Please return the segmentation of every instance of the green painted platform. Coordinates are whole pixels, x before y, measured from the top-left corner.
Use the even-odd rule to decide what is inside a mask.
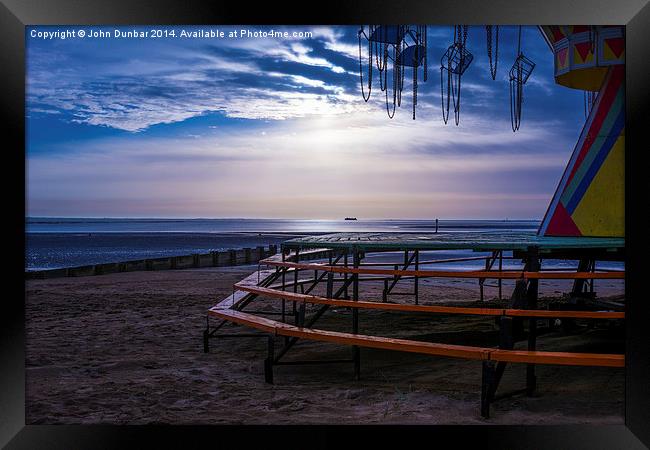
[[[486,251],[504,250],[509,251],[526,251],[531,247],[537,247],[541,253],[552,253],[556,251],[570,251],[593,250],[621,253],[625,246],[625,238],[567,237],[559,237],[539,236],[533,232],[512,231],[514,232],[458,232],[420,233],[340,233],[305,237],[288,240],[282,244],[282,248],[297,249],[325,248],[355,251],[394,251],[417,250],[463,250]]]

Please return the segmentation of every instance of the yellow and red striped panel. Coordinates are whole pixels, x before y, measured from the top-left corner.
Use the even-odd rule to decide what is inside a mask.
[[[554,69],[555,79],[557,83],[567,87],[595,92],[599,90],[607,73],[608,66],[624,64],[624,28],[620,26],[595,26],[597,27],[572,25],[573,26],[539,26],[541,31],[554,54]]]
[[[540,228],[539,234],[549,236],[583,236],[624,237],[624,133],[625,118],[624,109],[624,66],[616,65],[609,68],[607,76],[594,105]]]

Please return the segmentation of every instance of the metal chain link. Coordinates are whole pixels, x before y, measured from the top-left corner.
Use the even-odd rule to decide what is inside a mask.
[[[359,69],[361,89],[362,93],[362,97],[366,103],[370,97],[372,82],[372,55],[370,51],[369,58],[369,71],[368,90],[368,94],[366,97],[364,90],[363,72],[362,61],[361,36],[364,31],[363,24],[358,32],[359,48]],[[373,48],[369,44],[369,49]]]
[[[494,57],[493,59],[492,46],[492,25],[487,25],[486,28],[487,53],[488,57],[490,66],[490,73],[493,80],[495,80],[496,76],[498,60],[499,36],[499,25],[496,26],[495,41],[496,39],[495,46]]]
[[[425,82],[427,81],[428,73],[427,49],[428,48],[427,31],[427,27],[425,24],[423,27],[424,58],[424,66],[423,68],[424,72],[423,77],[423,81]]]

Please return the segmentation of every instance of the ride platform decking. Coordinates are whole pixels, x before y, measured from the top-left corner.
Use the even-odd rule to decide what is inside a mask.
[[[395,233],[385,232],[363,233],[337,233],[296,238],[285,241],[282,245],[282,249],[301,250],[316,248],[327,248],[338,250],[372,252],[418,250],[443,250],[506,251],[525,252],[534,247],[541,254],[570,254],[591,256],[594,252],[607,258],[621,259],[625,244],[625,238],[539,236],[533,232],[519,231],[501,232],[407,232]]]

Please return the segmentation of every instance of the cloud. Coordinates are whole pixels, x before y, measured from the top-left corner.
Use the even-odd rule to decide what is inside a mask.
[[[456,211],[456,205],[461,204],[489,216],[488,204],[500,209],[524,206],[531,217],[541,216],[564,163],[554,154],[542,151],[555,137],[546,124],[532,124],[517,137],[519,146],[500,146],[507,134],[493,123],[467,114],[467,119],[480,133],[460,133],[458,128],[439,125],[423,126],[406,118],[386,122],[381,111],[372,110],[366,115],[324,115],[319,119],[295,119],[282,123],[270,123],[255,132],[242,133],[235,129],[207,129],[200,137],[152,138],[114,138],[85,143],[82,148],[70,142],[71,151],[56,155],[45,154],[31,157],[28,166],[28,201],[30,214],[44,214],[49,205],[58,204],[72,214],[70,205],[85,205],[92,199],[98,199],[104,210],[117,210],[121,202],[135,206],[124,213],[161,215],[180,214],[207,216],[250,215],[253,210],[257,216],[317,217],[341,215],[340,205],[359,209],[367,217],[422,217],[429,213],[422,206],[435,204],[439,216]],[[301,199],[324,205],[324,209],[305,207]],[[147,202],[149,206],[137,213],[137,206]]]
[[[325,114],[344,114],[367,111],[370,106],[385,109],[384,94],[378,90],[375,70],[374,93],[369,104],[363,104],[359,94],[357,27],[320,27],[305,27],[313,33],[312,39],[247,39],[225,40],[218,44],[189,41],[146,42],[136,47],[116,47],[119,43],[68,48],[69,42],[57,43],[58,47],[44,47],[47,43],[28,46],[28,113],[41,115],[45,111],[64,112],[62,120],[140,133],[157,124],[169,124],[212,113],[222,113],[227,117],[260,120],[281,120]],[[485,62],[478,57],[474,66],[462,80],[463,104],[470,107],[491,108],[499,94],[507,91],[507,83],[489,80],[484,69]],[[444,49],[451,35],[451,27],[430,27],[428,35],[431,49],[430,80],[420,84],[418,115],[427,114],[431,106],[438,107],[440,101],[439,76],[434,55],[437,48]],[[536,74],[530,79],[531,91],[548,96],[555,92],[552,82]],[[404,110],[410,107],[411,77],[409,72],[405,78]],[[484,32],[479,27],[471,27],[472,43]],[[280,27],[280,31],[296,29]],[[507,98],[500,101],[507,106]]]
[[[29,88],[30,102],[34,105],[47,105],[49,109],[69,111],[72,115],[70,121],[108,127],[129,131],[141,131],[153,125],[178,122],[208,113],[223,112],[229,117],[255,119],[283,119],[323,113],[349,112],[354,106],[338,107],[347,100],[344,89],[319,80],[292,74],[280,74],[281,81],[274,79],[276,75],[260,74],[265,78],[260,87],[248,87],[237,82],[237,78],[223,72],[211,79],[207,73],[190,75],[175,73],[163,76],[150,76],[146,78],[120,77],[105,81],[83,81],[76,85],[72,83],[59,87],[43,82],[31,82]],[[39,108],[30,108],[30,112],[43,111]]]
[[[128,49],[120,60],[103,55],[99,47],[74,52],[52,49],[48,52],[33,46],[28,47],[28,109],[30,113],[58,112],[67,111],[69,121],[135,132],[144,130],[154,125],[179,122],[212,112],[222,112],[228,117],[278,120],[339,110],[346,113],[351,108],[335,109],[345,100],[345,87],[328,82],[327,72],[337,75],[346,74],[345,69],[316,54],[311,46],[299,40],[253,40],[243,39],[225,43],[219,48],[202,45],[180,46],[172,42],[161,48],[144,43],[142,48]],[[260,68],[260,62],[274,61],[313,68],[325,71],[317,78],[295,73],[268,72]]]

